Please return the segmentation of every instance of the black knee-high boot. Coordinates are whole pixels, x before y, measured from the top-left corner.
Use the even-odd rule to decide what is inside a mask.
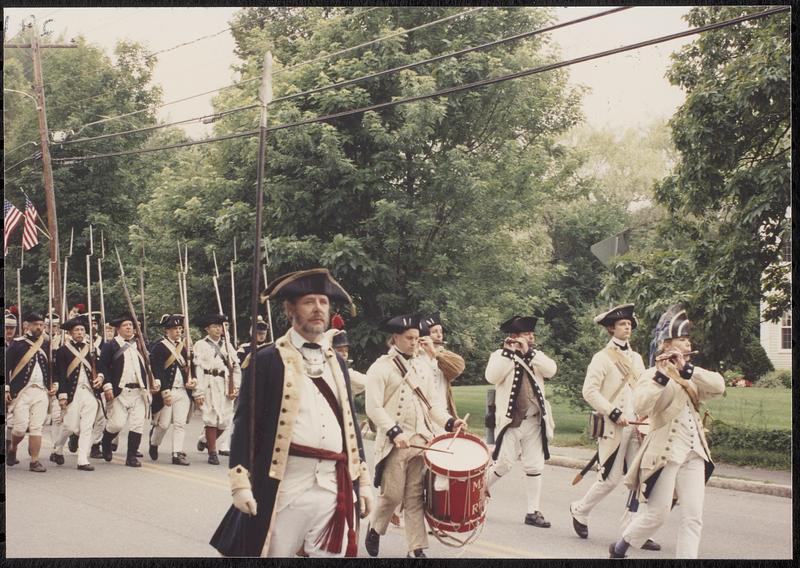
[[[128,435],[128,443],[126,465],[133,467],[141,467],[141,463],[137,457],[137,455],[142,435],[141,433],[129,432]]]
[[[117,433],[111,433],[106,430],[104,430],[102,439],[101,444],[103,459],[109,463],[112,459],[113,455],[112,446],[112,441],[117,435]]]

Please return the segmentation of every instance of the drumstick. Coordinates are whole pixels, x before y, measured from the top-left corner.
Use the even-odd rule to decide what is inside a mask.
[[[453,437],[450,441],[447,447],[448,451],[452,445],[454,441],[458,436],[462,430],[463,424],[457,428]],[[469,417],[469,413],[468,413],[464,416],[463,421],[465,425]]]
[[[411,448],[420,449],[428,451],[442,452],[443,453],[452,454],[455,452],[442,449],[440,449],[423,446],[410,444],[409,447]]]
[[[633,421],[629,421],[628,424],[631,425],[640,425],[649,426],[649,423],[647,422],[641,422]]]

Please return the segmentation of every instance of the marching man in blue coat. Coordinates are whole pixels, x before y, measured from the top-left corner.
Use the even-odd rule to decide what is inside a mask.
[[[225,556],[293,557],[299,554],[315,557],[356,556],[359,512],[362,517],[370,512],[373,501],[360,433],[356,425],[349,375],[344,360],[335,353],[324,333],[329,323],[330,302],[352,303],[350,297],[324,268],[287,273],[270,284],[261,299],[282,299],[284,311],[291,324],[289,331],[272,345],[258,352],[255,361],[255,385],[251,378],[252,367],[244,374],[238,407],[234,417],[229,473],[233,503],[211,540],[211,544]],[[250,438],[251,419],[255,437]]]

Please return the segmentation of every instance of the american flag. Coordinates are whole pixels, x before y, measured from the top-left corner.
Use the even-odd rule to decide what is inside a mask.
[[[25,219],[22,243],[25,251],[29,250],[39,243],[37,229],[35,223],[38,217],[38,214],[33,204],[27,196],[26,197]]]
[[[22,213],[12,204],[7,200],[4,199],[4,256],[7,256],[9,238],[20,222],[22,218]]]

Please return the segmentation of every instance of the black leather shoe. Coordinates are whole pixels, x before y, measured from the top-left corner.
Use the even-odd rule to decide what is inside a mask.
[[[16,450],[11,450],[9,445],[7,443],[6,450],[6,463],[9,467],[19,463],[19,460],[16,459]]]
[[[201,452],[205,451],[206,447],[206,443],[201,440],[198,440],[197,445],[197,450]]]
[[[142,467],[142,465],[138,458],[134,455],[128,455],[128,456],[126,460],[126,466],[135,467]]]
[[[47,471],[45,467],[38,461],[34,461],[36,462],[31,462],[29,465],[29,470],[33,472],[45,472]]]
[[[77,469],[83,471],[94,471],[95,469],[93,465],[89,464],[85,464],[83,465],[79,465],[78,464]]]
[[[138,458],[142,458],[143,456],[143,454],[139,451],[137,449],[136,456]]]
[[[100,449],[100,444],[92,444],[90,452],[89,457],[95,459],[102,459],[103,455]]]
[[[177,456],[173,456],[172,459],[172,464],[176,465],[189,466],[190,464],[184,455],[178,454]]]
[[[214,465],[220,465],[220,462],[216,453],[210,453],[208,459],[208,463]]]
[[[413,551],[413,555],[410,551],[407,555],[407,558],[427,558],[427,557],[424,552],[423,549],[416,549]]]
[[[612,542],[609,547],[609,558],[612,559],[619,559],[626,558],[626,555],[622,554],[619,554],[615,552],[615,544],[617,543]]]
[[[641,549],[651,551],[660,551],[661,549],[661,545],[651,539],[648,539],[641,547]]]
[[[573,528],[576,533],[580,538],[584,539],[588,539],[588,526],[582,523],[577,520],[572,512],[572,508],[570,504],[570,513],[572,517],[573,524]]]
[[[535,526],[541,528],[549,528],[551,525],[551,523],[545,520],[541,512],[537,511],[532,514],[526,514],[524,522],[529,525]]]
[[[378,555],[379,551],[380,536],[375,530],[370,527],[367,532],[365,543],[365,547],[368,553],[371,557],[375,557]]]
[[[50,454],[49,459],[50,461],[55,463],[58,465],[63,465],[65,462],[64,456],[54,452]]]
[[[149,455],[151,459],[155,461],[158,460],[158,446],[151,444],[149,446]]]
[[[118,444],[115,440],[115,442],[112,442],[111,446],[111,450],[114,452],[116,452],[118,448]]]
[[[78,445],[79,439],[77,435],[75,434],[71,434],[68,439],[68,448],[71,453],[76,453],[78,449]]]
[[[218,453],[223,456],[228,456],[230,455],[230,451],[222,450],[221,449]]]

